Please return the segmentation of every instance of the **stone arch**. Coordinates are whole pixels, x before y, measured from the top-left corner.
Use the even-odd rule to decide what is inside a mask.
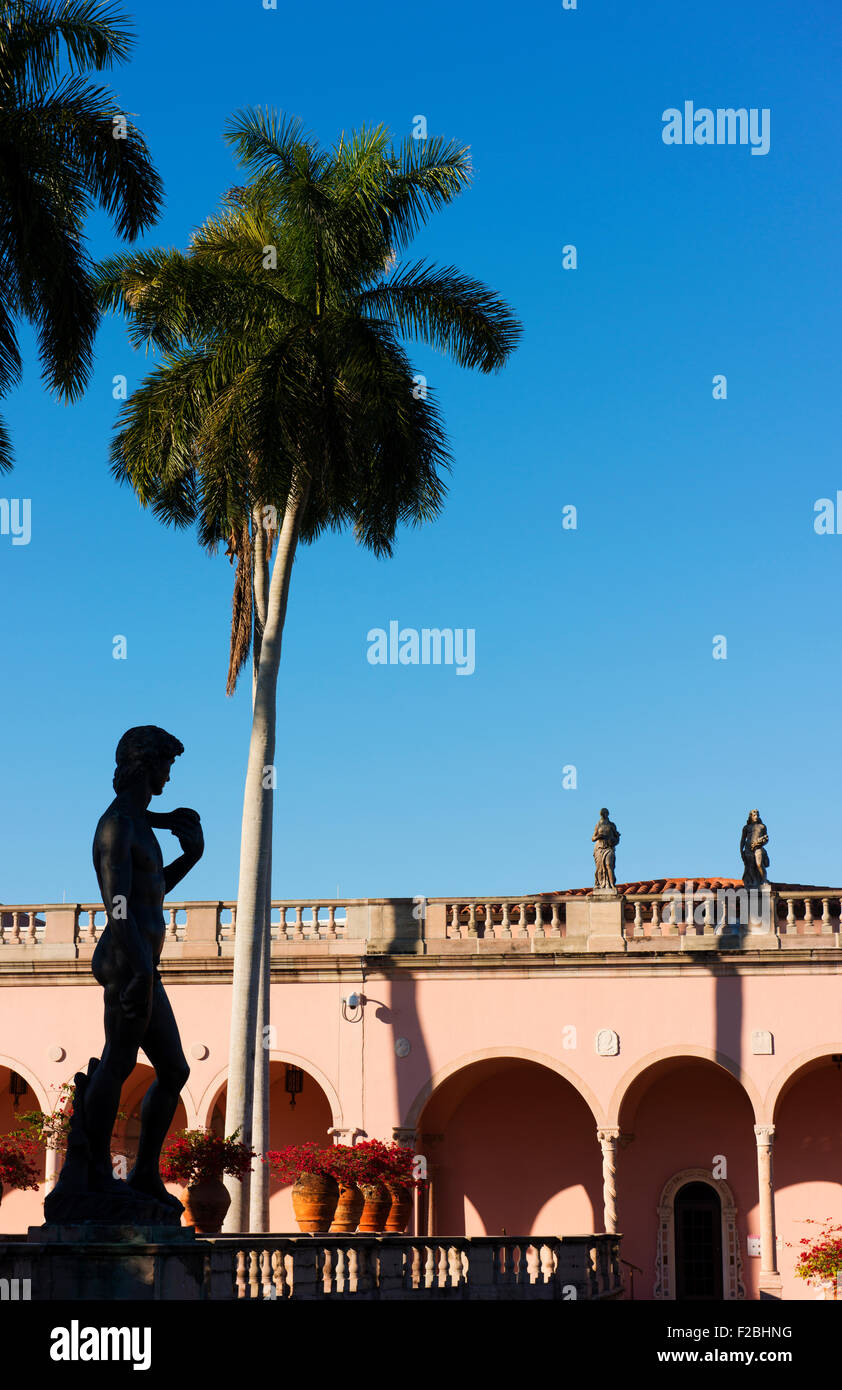
[[[0,1065],[14,1071],[24,1079],[30,1087],[38,1100],[38,1105],[43,1113],[50,1113],[54,1106],[50,1102],[47,1088],[30,1068],[24,1063],[10,1056],[0,1053]]]
[[[342,1107],[338,1092],[326,1075],[316,1066],[305,1057],[283,1050],[271,1049],[269,1055],[270,1062],[276,1061],[300,1067],[316,1081],[326,1096],[331,1110],[333,1125],[338,1129],[343,1127]],[[215,1105],[227,1082],[229,1070],[227,1064],[205,1088],[195,1106],[197,1123],[205,1127],[209,1126]]]
[[[736,1229],[737,1208],[730,1186],[724,1179],[713,1178],[709,1169],[691,1168],[680,1171],[668,1180],[662,1190],[658,1206],[658,1228],[655,1284],[652,1298],[661,1301],[673,1301],[675,1297],[675,1235],[674,1206],[675,1198],[680,1189],[690,1183],[704,1183],[719,1195],[722,1217],[723,1297],[725,1301],[744,1300],[745,1296],[740,1245]]]
[[[810,1064],[831,1060],[833,1056],[839,1055],[840,1044],[828,1044],[805,1050],[785,1065],[778,1073],[771,1083],[765,1099],[768,1116],[766,1123],[772,1124],[780,1101],[784,1098],[791,1086],[800,1076],[812,1069]]]
[[[709,1061],[731,1075],[743,1089],[752,1107],[757,1125],[767,1123],[764,1104],[757,1086],[744,1070],[726,1054],[701,1046],[679,1043],[673,1046],[657,1049],[638,1060],[631,1066],[617,1084],[608,1106],[610,1119],[605,1122],[606,1126],[619,1127],[621,1111],[636,1082],[642,1079],[645,1073],[665,1061],[680,1063],[684,1059]]]
[[[570,1084],[589,1108],[594,1119],[595,1129],[606,1126],[601,1105],[591,1090],[574,1071],[549,1054],[518,1046],[499,1046],[473,1051],[449,1062],[425,1082],[416,1095],[402,1123],[404,1129],[415,1130],[424,1107],[437,1090],[452,1076],[478,1062],[494,1059],[517,1059],[537,1064],[555,1073]]]

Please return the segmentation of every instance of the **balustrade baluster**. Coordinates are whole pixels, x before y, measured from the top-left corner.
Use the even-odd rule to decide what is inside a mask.
[[[661,917],[661,903],[659,899],[654,899],[651,904],[650,937],[659,937],[664,935]]]
[[[298,941],[303,940],[303,924],[302,907],[300,904],[295,906],[295,920],[292,929],[292,939]]]
[[[430,1288],[434,1286],[436,1276],[435,1246],[431,1244],[425,1244],[425,1251],[424,1276],[424,1288]]]
[[[551,938],[560,938],[561,934],[560,926],[559,903],[557,899],[554,899],[552,905],[551,929],[549,934]]]
[[[462,1278],[462,1269],[461,1250],[455,1246],[449,1246],[448,1251],[448,1286],[455,1288],[459,1288]]]
[[[336,929],[335,916],[336,908],[334,904],[328,906],[328,919],[324,935],[326,940],[335,940],[337,936]]]
[[[540,1275],[540,1252],[538,1248],[533,1245],[528,1245],[526,1253],[526,1261],[528,1281],[531,1284],[538,1282]]]
[[[512,938],[512,934],[510,918],[510,903],[507,901],[502,904],[502,916],[501,929],[499,935],[501,939],[508,939]]]
[[[20,920],[21,914],[18,910],[12,912],[11,945],[21,945],[20,926]]]
[[[458,940],[462,939],[461,923],[460,916],[461,905],[455,901],[452,905],[451,939]]]
[[[347,1288],[349,1292],[357,1293],[359,1286],[359,1258],[356,1246],[350,1246],[347,1252]]]
[[[829,934],[832,932],[828,898],[822,898],[821,934]]]
[[[26,945],[32,945],[36,944],[36,922],[37,914],[34,908],[28,915],[28,925],[26,937]]]
[[[260,1297],[264,1300],[268,1300],[272,1298],[272,1278],[271,1257],[268,1249],[264,1249],[259,1252],[260,1286]]]
[[[535,915],[535,923],[533,936],[536,938],[545,938],[546,934],[543,922],[543,901],[537,900],[534,905]]]
[[[325,1294],[331,1294],[334,1290],[333,1278],[335,1269],[335,1251],[333,1246],[325,1246],[323,1254],[324,1254],[322,1274],[323,1276],[322,1281]]]
[[[640,937],[644,935],[642,912],[642,904],[640,900],[634,900],[634,912],[632,933],[632,937]]]
[[[167,932],[167,938],[171,941],[177,941],[177,924],[176,920],[177,910],[174,906],[169,906],[169,920]]]
[[[238,1298],[245,1298],[246,1294],[246,1256],[243,1250],[236,1251],[236,1274],[235,1279]]]
[[[249,1295],[251,1299],[258,1299],[260,1290],[259,1279],[259,1268],[257,1251],[253,1249],[249,1251],[249,1269],[248,1273]]]
[[[804,930],[804,934],[812,934],[811,930],[813,926],[813,916],[812,901],[808,896],[805,900],[805,913],[803,925]]]
[[[790,896],[786,901],[787,911],[785,927],[787,934],[793,934],[797,933],[797,924],[795,912],[795,900]]]
[[[96,909],[87,909],[88,922],[86,932],[86,940],[88,944],[96,944],[96,928],[95,923]]]
[[[284,1261],[280,1251],[276,1250],[272,1253],[271,1261],[272,1277],[276,1297],[279,1299],[284,1297],[286,1293],[286,1283]]]
[[[554,1273],[554,1265],[553,1252],[551,1246],[544,1242],[539,1249],[541,1283],[551,1283]]]
[[[437,1287],[442,1288],[447,1287],[448,1271],[448,1250],[446,1246],[437,1246],[438,1258],[437,1278],[436,1283]]]
[[[714,898],[712,893],[704,897],[703,930],[703,934],[712,934],[714,927]]]
[[[476,904],[473,900],[469,905],[469,915],[467,936],[470,938],[476,938],[478,934],[477,931]]]

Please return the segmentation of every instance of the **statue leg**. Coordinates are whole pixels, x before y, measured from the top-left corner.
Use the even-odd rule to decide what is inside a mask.
[[[160,1176],[159,1165],[161,1149],[175,1114],[180,1094],[189,1076],[189,1067],[183,1053],[175,1019],[161,981],[157,980],[154,988],[152,1012],[141,1046],[155,1070],[156,1077],[146,1093],[141,1109],[141,1130],[136,1162],[127,1180],[130,1186],[181,1210],[181,1202],[167,1191]]]
[[[112,980],[105,987],[105,1045],[99,1064],[85,1089],[84,1104],[84,1123],[91,1163],[90,1184],[100,1190],[109,1188],[113,1184],[125,1191],[123,1184],[112,1177],[111,1141],[123,1085],[136,1065],[139,1042],[138,1022],[126,1019],[119,1002],[120,980]]]

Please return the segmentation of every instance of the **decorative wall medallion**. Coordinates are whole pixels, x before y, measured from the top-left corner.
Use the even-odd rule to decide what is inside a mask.
[[[402,1037],[395,1040],[394,1048],[396,1054],[400,1059],[408,1056],[411,1050],[411,1042],[407,1039]]]
[[[196,1060],[205,1060],[209,1055],[209,1048],[205,1045],[195,1041],[190,1048],[190,1055]]]
[[[617,1033],[609,1029],[603,1029],[598,1032],[596,1040],[596,1049],[598,1054],[602,1056],[614,1056],[619,1054],[619,1037]]]
[[[50,1060],[56,1063],[63,1061],[66,1056],[66,1050],[60,1045],[57,1044],[50,1047],[47,1054]]]
[[[751,1050],[754,1055],[772,1054],[774,1050],[773,1037],[771,1031],[761,1030],[754,1030],[751,1035]]]

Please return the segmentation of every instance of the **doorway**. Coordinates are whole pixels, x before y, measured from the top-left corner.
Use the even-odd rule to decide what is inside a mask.
[[[676,1297],[677,1301],[720,1301],[723,1297],[722,1233],[722,1210],[720,1196],[712,1186],[702,1182],[690,1182],[681,1187],[675,1197],[674,1209]]]

